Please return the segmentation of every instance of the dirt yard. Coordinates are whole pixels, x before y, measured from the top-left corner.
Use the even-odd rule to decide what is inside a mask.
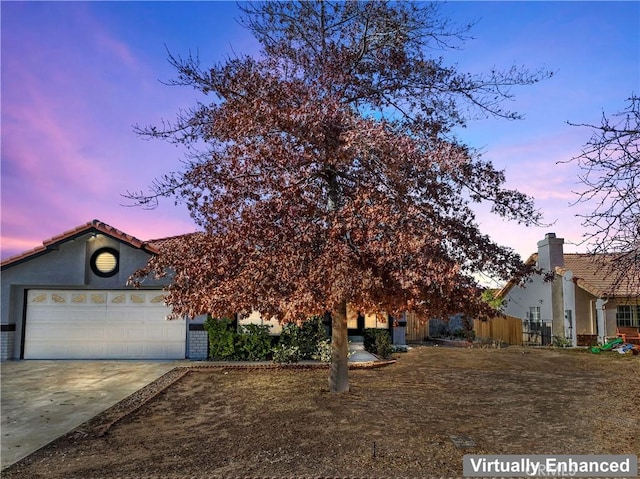
[[[244,369],[220,368],[176,370],[76,430],[3,471],[2,478],[66,478],[284,476],[337,477],[460,476],[463,454],[640,454],[640,356],[631,357],[610,353],[595,355],[588,352],[509,347],[504,349],[461,349],[421,346],[398,356],[397,363],[381,368],[350,370],[351,392],[337,395],[327,392],[327,369]]]

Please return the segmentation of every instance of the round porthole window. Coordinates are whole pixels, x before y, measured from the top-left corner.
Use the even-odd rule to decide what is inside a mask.
[[[119,255],[117,251],[111,248],[102,248],[93,253],[91,260],[91,270],[97,275],[103,277],[110,277],[114,275],[118,272],[119,265],[118,258]]]

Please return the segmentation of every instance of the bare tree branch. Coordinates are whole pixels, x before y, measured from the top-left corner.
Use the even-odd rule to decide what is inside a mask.
[[[592,136],[584,146],[580,155],[567,161],[578,165],[580,169],[579,180],[585,188],[575,193],[579,196],[573,205],[586,204],[591,206],[591,213],[579,214],[587,231],[584,236],[584,240],[594,254],[615,254],[616,261],[611,262],[611,274],[615,274],[620,282],[628,282],[640,291],[640,97],[632,94],[627,100],[628,106],[623,110],[608,117],[603,111],[601,124],[568,123],[573,126],[592,129]]]

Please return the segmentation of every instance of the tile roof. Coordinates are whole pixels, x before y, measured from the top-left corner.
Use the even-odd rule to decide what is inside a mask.
[[[42,245],[18,255],[6,259],[1,262],[1,266],[3,269],[28,260],[32,258],[43,254],[60,244],[85,234],[95,232],[104,234],[120,241],[133,247],[141,249],[153,254],[158,253],[158,247],[152,243],[143,241],[133,236],[127,234],[101,221],[94,219],[94,220],[62,233],[44,241]]]
[[[563,258],[564,266],[555,268],[555,272],[564,277],[570,270],[574,283],[580,288],[597,297],[636,297],[640,296],[637,285],[625,280],[625,275],[616,273],[613,262],[617,255],[613,254],[594,254],[564,253]],[[497,297],[503,298],[513,286],[518,283],[514,280],[509,280],[499,292]],[[534,253],[524,263],[528,265],[535,264],[538,259],[538,254]]]
[[[627,297],[640,296],[640,291],[629,281],[625,281],[626,276],[617,272],[613,263],[617,256],[616,254],[563,254],[564,266],[555,268],[556,273],[564,277],[568,271],[572,271],[573,279],[577,286],[597,297]]]

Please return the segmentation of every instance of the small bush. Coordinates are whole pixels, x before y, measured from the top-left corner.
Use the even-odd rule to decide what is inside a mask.
[[[317,350],[315,354],[314,354],[312,358],[326,363],[330,363],[332,359],[332,355],[331,340],[329,339],[325,339],[318,342],[317,346]]]
[[[389,332],[386,330],[374,328],[369,328],[364,331],[363,341],[365,350],[383,359],[387,359],[390,358],[393,351]]]
[[[322,322],[322,318],[318,316],[314,316],[303,323],[299,328],[297,339],[297,346],[299,347],[302,359],[312,359],[318,350],[318,344],[326,338],[324,326]]]
[[[282,329],[278,345],[274,350],[274,361],[279,362],[296,362],[300,360],[305,360],[314,359],[318,352],[318,344],[325,339],[325,332],[321,317],[312,317],[300,326],[293,323],[285,324]]]
[[[232,321],[226,318],[220,319],[213,318],[209,315],[204,324],[204,328],[208,332],[209,344],[209,355],[211,359],[218,360],[232,360],[236,359],[236,333],[233,329],[232,325]]]
[[[268,332],[271,326],[254,324],[241,325],[241,330],[236,339],[236,354],[240,360],[259,361],[269,360],[271,354],[272,346],[271,337]]]
[[[471,342],[475,340],[476,334],[474,330],[472,329],[458,329],[452,334],[452,338],[465,340]]]
[[[277,346],[273,349],[274,353],[273,360],[277,362],[296,362],[299,358],[298,336],[299,328],[295,323],[287,323],[282,326],[282,328]],[[295,354],[293,353],[295,349]],[[294,361],[295,358],[298,358]]]
[[[236,331],[230,318],[216,319],[209,316],[205,322],[204,327],[208,333],[209,341],[209,358],[215,360],[239,360],[262,361],[270,359],[272,347],[272,339],[269,333],[270,326],[251,324],[241,326],[240,332]]]
[[[552,341],[553,348],[554,347],[559,347],[564,348],[573,346],[572,345],[572,340],[569,338],[562,337],[558,336],[553,336]]]
[[[301,353],[298,347],[289,345],[282,344],[278,344],[275,348],[272,349],[272,357],[274,362],[281,363],[294,363],[298,362],[301,358]]]

